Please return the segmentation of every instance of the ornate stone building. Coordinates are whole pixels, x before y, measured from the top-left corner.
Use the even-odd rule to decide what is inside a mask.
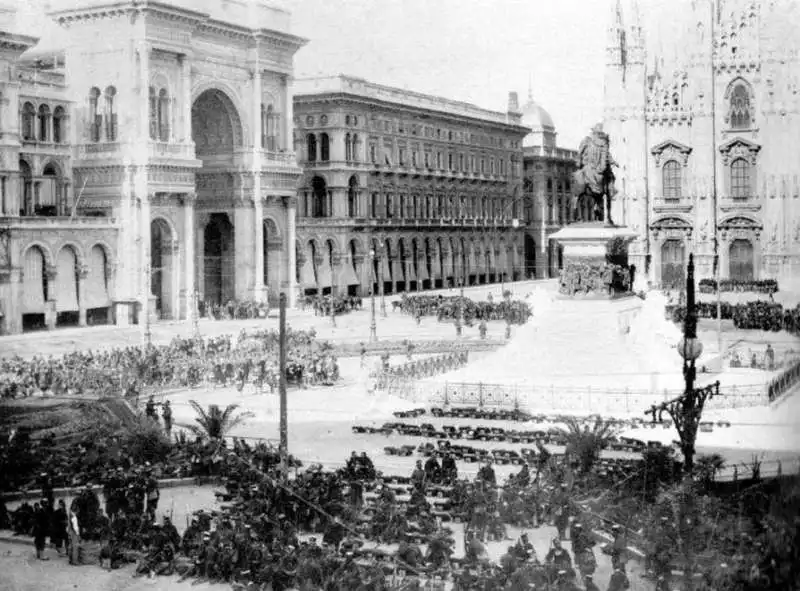
[[[49,2],[52,12],[42,18],[42,42],[17,30],[13,9],[2,12],[2,152],[0,240],[0,299],[4,332],[112,321],[121,324],[142,322],[146,310],[153,318],[189,318],[197,297],[214,302],[249,299],[262,300],[283,290],[294,294],[294,224],[296,186],[301,175],[291,145],[293,115],[288,86],[295,52],[306,42],[289,33],[289,13],[262,0],[203,0],[124,1],[63,0]]]
[[[531,130],[523,142],[524,171],[523,194],[524,203],[523,220],[525,226],[524,253],[524,277],[541,279],[558,277],[561,266],[561,247],[548,237],[571,221],[571,177],[577,166],[577,151],[556,146],[556,128],[550,115],[542,106],[535,102],[529,91],[528,102],[522,107],[523,124]]]
[[[800,277],[800,164],[796,156],[800,148],[800,7],[791,0],[721,0],[685,2],[684,9],[669,13],[676,23],[670,36],[643,25],[637,5],[617,2],[609,31],[605,94],[605,130],[611,137],[612,153],[621,166],[616,171],[620,196],[615,205],[615,220],[621,220],[641,236],[631,247],[632,260],[640,269],[648,267],[651,282],[667,286],[682,283],[689,253],[694,252],[699,277],[712,277],[718,260],[720,277],[742,279],[776,278],[783,282]]]
[[[528,130],[522,126],[515,92],[510,95],[508,113],[489,112],[473,105],[374,84],[361,79],[339,76],[295,81],[295,150],[305,174],[298,195],[297,279],[305,293],[368,293],[382,284],[385,294],[463,284],[468,285],[520,278],[525,270],[522,263],[523,229],[520,223],[522,172],[521,143]]]

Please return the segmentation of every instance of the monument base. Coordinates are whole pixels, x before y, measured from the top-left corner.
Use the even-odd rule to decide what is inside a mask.
[[[610,225],[602,222],[572,224],[550,236],[563,247],[563,267],[561,273],[559,292],[564,296],[573,297],[614,298],[631,292],[635,271],[628,265],[628,245],[638,236],[628,228]]]

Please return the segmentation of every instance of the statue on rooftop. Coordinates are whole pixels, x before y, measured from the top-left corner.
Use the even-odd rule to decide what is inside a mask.
[[[604,221],[609,225],[613,224],[610,216],[611,202],[617,192],[614,185],[615,179],[612,167],[618,166],[610,154],[610,143],[609,136],[603,131],[602,124],[597,124],[589,135],[582,140],[578,152],[578,170],[574,173],[572,186],[573,192],[572,199],[573,219],[577,221]],[[580,219],[588,216],[581,215],[582,205],[589,199],[589,219]]]

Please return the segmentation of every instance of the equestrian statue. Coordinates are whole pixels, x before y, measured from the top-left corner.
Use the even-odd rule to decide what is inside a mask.
[[[596,221],[605,221],[607,225],[613,225],[611,218],[611,202],[617,192],[615,188],[615,176],[611,167],[618,166],[610,154],[610,143],[609,136],[603,131],[602,124],[597,124],[592,130],[591,134],[583,139],[578,150],[578,170],[573,173],[572,218],[577,221],[589,222]],[[587,219],[581,219],[582,206],[588,199],[590,208]]]

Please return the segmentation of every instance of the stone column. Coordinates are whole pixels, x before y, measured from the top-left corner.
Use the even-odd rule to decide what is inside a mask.
[[[251,198],[241,195],[236,199],[234,213],[234,241],[235,245],[234,260],[235,272],[234,299],[243,300],[252,297],[255,284],[254,276],[257,271],[254,267],[255,233],[255,209]]]
[[[57,317],[55,295],[55,285],[57,278],[57,267],[52,264],[48,264],[45,269],[48,283],[48,298],[45,303],[45,322],[48,330],[54,330],[56,327]]]
[[[254,201],[254,214],[253,218],[254,226],[254,258],[255,264],[254,291],[253,296],[255,300],[262,302],[267,300],[267,288],[264,283],[264,259],[265,255],[264,250],[263,205],[260,198],[257,195]]]
[[[84,264],[80,268],[78,272],[78,291],[79,313],[79,326],[83,327],[87,325],[86,291],[86,280],[89,274],[89,270],[88,266]]]
[[[144,326],[145,318],[145,314],[149,315],[152,320],[154,314],[151,281],[151,273],[150,262],[151,254],[150,250],[151,244],[151,213],[150,202],[151,196],[144,192],[141,199],[139,240],[140,239],[139,255],[140,267],[139,266],[140,279],[139,283],[140,289],[141,312],[139,316],[139,321],[140,325]]]
[[[295,197],[289,197],[284,200],[287,213],[287,235],[286,242],[284,246],[287,254],[285,260],[288,266],[287,275],[288,294],[287,298],[289,307],[295,307],[297,299],[296,268],[297,267],[296,252],[296,204],[297,202]]]
[[[184,270],[185,274],[184,285],[184,307],[186,316],[185,319],[188,323],[192,322],[195,303],[194,295],[196,290],[195,283],[195,268],[196,264],[195,245],[195,211],[196,193],[189,193],[184,196]]]

